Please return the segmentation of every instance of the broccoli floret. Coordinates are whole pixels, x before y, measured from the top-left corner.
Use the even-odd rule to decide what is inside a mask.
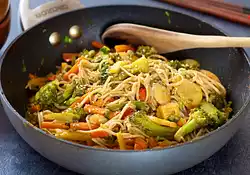
[[[216,93],[212,93],[214,94],[210,94],[209,99],[210,102],[217,108],[221,110],[227,105],[227,103],[225,97],[225,96],[220,95]]]
[[[42,87],[40,89],[36,94],[35,97],[35,101],[40,104],[43,105],[49,106],[53,106],[53,105],[57,100],[57,88],[59,84],[58,80],[54,80],[54,81],[48,83]]]
[[[168,65],[174,68],[174,69],[178,69],[181,68],[181,64],[180,61],[176,60],[170,60],[168,63]]]
[[[99,50],[104,54],[109,54],[110,50],[111,49],[106,46],[104,46]]]
[[[80,56],[84,56],[86,58],[93,58],[94,57],[96,53],[95,50],[91,50],[89,51],[86,49],[84,49],[80,54]]]
[[[157,52],[155,48],[154,47],[146,46],[139,46],[136,51],[136,55],[139,57],[143,56],[147,57],[154,54],[157,54]]]
[[[186,135],[190,133],[199,128],[209,126],[217,128],[218,127],[222,125],[227,119],[227,117],[224,112],[222,112],[216,108],[213,104],[205,102],[203,102],[199,107],[192,110],[189,115],[190,115],[191,120],[184,125],[176,132],[174,137],[176,141],[180,142],[184,137]]]
[[[200,66],[200,65],[196,60],[190,59],[186,59],[181,61],[177,60],[172,60],[168,62],[168,65],[174,68],[175,69],[181,69],[179,68],[189,69],[198,70]]]
[[[159,125],[155,123],[147,116],[145,112],[141,111],[140,111],[138,112],[137,112],[132,116],[129,119],[129,120],[133,127],[134,126],[138,128],[145,133],[150,136],[161,136],[169,139],[173,139],[174,134],[177,130],[179,128],[173,128]]]

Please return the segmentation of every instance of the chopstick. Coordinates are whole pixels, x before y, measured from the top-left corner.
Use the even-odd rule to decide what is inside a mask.
[[[224,8],[235,11],[245,14],[250,15],[250,8],[242,6],[235,4],[225,2],[221,0],[199,0],[205,2],[206,2],[210,4],[212,4],[219,7]]]
[[[236,5],[229,3],[223,2],[220,0],[159,0],[165,2],[182,7],[191,9],[197,11],[209,14],[226,19],[234,22],[243,24],[250,25],[250,10],[249,8]]]

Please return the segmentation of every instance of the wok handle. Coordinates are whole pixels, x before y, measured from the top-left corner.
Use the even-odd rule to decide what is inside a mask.
[[[55,16],[72,10],[79,9],[85,7],[81,4],[80,0],[55,0],[41,5],[33,9],[30,8],[30,0],[20,0],[19,7],[19,13],[22,23],[24,30],[26,30],[31,27],[47,19],[51,18]]]

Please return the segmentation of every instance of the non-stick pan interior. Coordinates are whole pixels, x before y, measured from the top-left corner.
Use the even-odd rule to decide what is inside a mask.
[[[79,52],[86,48],[91,49],[91,41],[96,40],[100,41],[100,34],[110,25],[122,22],[126,22],[140,24],[175,31],[194,34],[213,35],[224,35],[223,33],[211,26],[198,20],[188,16],[174,12],[161,9],[137,6],[107,6],[105,7],[98,7],[80,10],[56,17],[41,24],[36,26],[30,30],[26,32],[13,43],[5,54],[3,58],[1,69],[1,83],[3,92],[14,109],[23,116],[25,115],[25,105],[27,102],[27,92],[25,88],[28,78],[29,73],[37,74],[38,76],[42,76],[48,73],[55,71],[55,67],[60,65],[62,52]],[[234,114],[246,103],[249,96],[249,86],[250,82],[249,75],[249,65],[243,50],[241,49],[225,48],[227,49],[196,49],[173,53],[166,56],[170,59],[176,59],[193,58],[199,61],[204,69],[210,70],[218,75],[227,89],[229,95],[229,99],[233,101]],[[75,40],[70,44],[63,43],[63,38],[68,35],[68,30],[73,25],[77,25],[81,26],[83,30],[83,34],[81,38]],[[49,35],[53,32],[60,32],[62,39],[61,45],[55,47],[51,46],[48,41]]]

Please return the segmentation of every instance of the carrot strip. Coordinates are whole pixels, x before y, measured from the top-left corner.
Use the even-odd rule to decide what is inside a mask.
[[[135,49],[129,45],[116,45],[115,47],[115,51],[118,52],[127,52],[129,50],[135,51]]]
[[[85,122],[80,122],[78,123],[70,123],[70,129],[81,130],[90,130],[88,124]],[[96,129],[100,126],[92,124],[91,124],[91,128],[94,129]]]
[[[84,57],[80,57],[76,62],[75,64],[68,72],[63,75],[63,78],[65,81],[68,80],[68,76],[73,73],[77,74],[79,71],[79,65],[81,60],[86,59]]]
[[[124,119],[132,114],[134,111],[132,108],[128,108],[124,113],[122,117],[122,119]]]
[[[101,99],[98,99],[97,101],[90,103],[95,106],[102,107],[105,105],[105,100]],[[115,99],[113,98],[109,98],[107,101],[107,103],[113,102]]]
[[[79,63],[76,63],[68,72],[63,75],[63,78],[66,82],[68,80],[68,76],[73,73],[77,74],[79,71]]]
[[[186,122],[186,120],[182,118],[181,117],[177,123],[178,126],[182,127]]]
[[[54,129],[69,129],[69,125],[68,127],[65,123],[49,122],[42,122],[41,124],[41,128]]]
[[[65,60],[67,62],[73,61],[71,60],[75,57],[78,57],[79,55],[79,53],[64,53],[62,54],[63,60]]]
[[[148,146],[147,142],[143,139],[141,138],[136,138],[135,141],[134,150],[142,150],[147,148]]]
[[[72,108],[76,107],[77,104],[81,102],[85,99],[85,96],[86,98],[88,94],[84,94],[84,95],[71,104],[70,108]],[[86,104],[90,103],[90,101],[88,98],[87,101],[84,103]]]
[[[102,47],[105,45],[97,41],[93,41],[92,44],[92,46],[98,49],[102,48]]]
[[[88,105],[88,104],[84,106],[84,111],[85,111],[91,114],[96,114],[105,115],[106,111],[106,109],[105,108],[101,108],[93,105]]]
[[[146,88],[140,88],[139,91],[139,98],[141,101],[145,101],[146,99]]]
[[[91,132],[91,137],[94,138],[99,138],[108,137],[109,135],[110,134],[105,131],[100,131],[102,130],[98,131],[95,131]]]

